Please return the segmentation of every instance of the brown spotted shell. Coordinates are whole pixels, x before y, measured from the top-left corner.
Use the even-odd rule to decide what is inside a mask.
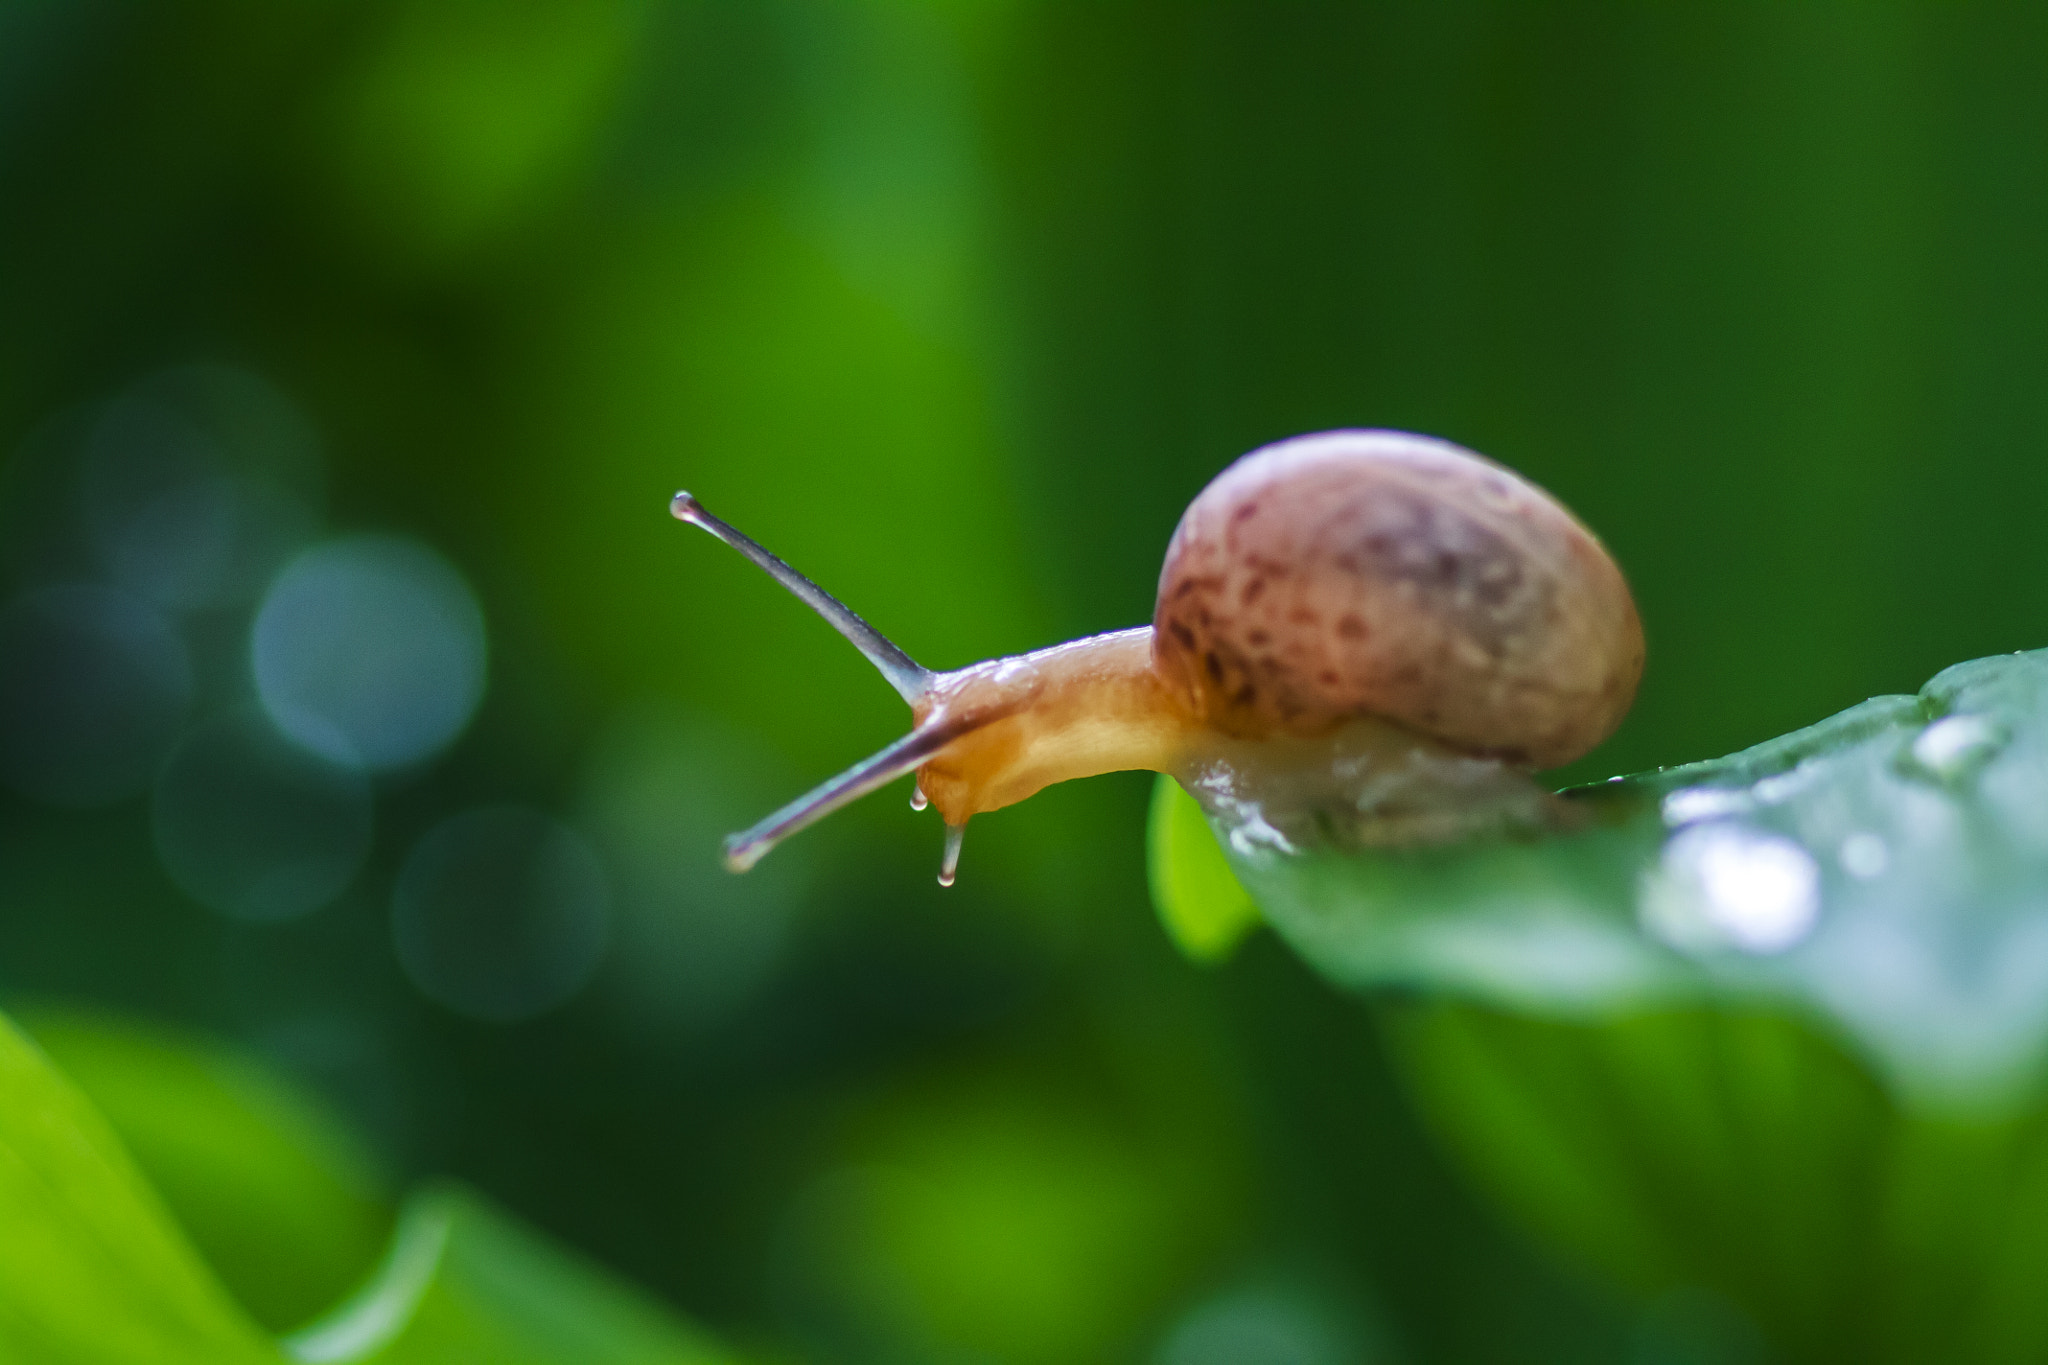
[[[1465,749],[1541,768],[1569,762],[1608,737],[1632,703],[1645,655],[1640,623],[1627,584],[1601,544],[1556,501],[1512,472],[1449,442],[1394,431],[1338,431],[1298,437],[1256,450],[1233,463],[1196,498],[1173,533],[1161,577],[1153,642],[1155,666],[1207,723],[1232,734],[1315,733],[1349,716],[1377,714]]]

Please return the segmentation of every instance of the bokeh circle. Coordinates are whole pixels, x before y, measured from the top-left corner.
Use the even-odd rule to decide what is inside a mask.
[[[442,822],[420,840],[402,866],[393,896],[393,936],[398,957],[408,976],[424,994],[458,1013],[496,1023],[536,1016],[566,1001],[586,982],[597,964],[609,935],[610,895],[604,870],[589,844],[569,827],[540,812],[517,806],[493,806],[469,811]]]
[[[368,778],[359,770],[335,763],[284,740],[260,713],[244,709],[213,718],[186,735],[159,774],[152,802],[152,821],[159,856],[173,880],[195,900],[235,919],[278,922],[302,916],[335,900],[354,877],[371,847],[373,800]]]
[[[328,759],[386,771],[423,761],[449,744],[466,726],[484,692],[486,648],[483,615],[464,578],[437,552],[415,540],[385,535],[357,535],[314,546],[287,563],[265,594],[251,633],[252,663],[259,700],[282,733]]]
[[[0,610],[0,780],[25,795],[60,806],[91,807],[130,798],[146,791],[159,763],[175,739],[193,694],[193,667],[181,635],[164,615],[135,595],[94,585],[66,584],[33,589]]]

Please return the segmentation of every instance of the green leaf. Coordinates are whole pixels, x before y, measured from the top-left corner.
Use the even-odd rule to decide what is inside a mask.
[[[334,1115],[237,1052],[210,1041],[100,1012],[43,1005],[17,1011],[23,1025],[101,1112],[193,1243],[244,1309],[271,1331],[299,1326],[330,1307],[365,1276],[384,1248],[393,1220],[370,1159]]]
[[[0,1016],[0,1358],[46,1365],[180,1365],[231,1365],[239,1361],[275,1362],[275,1351],[204,1266],[127,1156],[103,1119],[13,1024]]]
[[[1995,1362],[2048,1359],[2048,1306],[2037,1280],[2048,1253],[2048,652],[1979,660],[1946,670],[1915,697],[1879,697],[1812,727],[1731,756],[1569,792],[1561,829],[1422,848],[1278,847],[1219,828],[1228,858],[1278,933],[1325,976],[1374,997],[1422,1105],[1483,1187],[1543,1240],[1616,1283],[1644,1293],[1702,1285],[1742,1308],[1790,1360]]]
[[[285,1340],[296,1361],[388,1365],[447,1365],[472,1361],[503,1365],[710,1365],[735,1360],[643,1294],[525,1227],[460,1186],[446,1185],[428,1189],[407,1201],[387,1256],[368,1284],[334,1314]]]
[[[1824,1039],[1782,1016],[1708,1008],[1650,1011],[1591,1024],[1513,1016],[1438,1000],[1386,1009],[1390,1032],[1421,1105],[1483,1187],[1527,1228],[1613,1282],[1644,1295],[1684,1286],[1709,1286],[1745,1310],[1796,1360],[1817,1359],[1854,1344],[1844,1359],[1940,1359],[1943,1353],[1889,1355],[1872,1329],[1900,1327],[1867,1301],[1892,1274],[1884,1237],[1886,1189],[1900,1116],[1869,1074]]]
[[[2048,1071],[2048,652],[1978,660],[1946,670],[1916,697],[1878,697],[1811,728],[1731,756],[1566,793],[1578,827],[1540,837],[1495,836],[1438,847],[1279,850],[1248,840],[1223,840],[1231,863],[1273,927],[1319,970],[1354,989],[1406,984],[1544,1016],[1590,1018],[1685,1001],[1741,1001],[1813,1016],[1844,1037],[1911,1104],[1953,1112],[1989,1112],[2032,1104]]]
[[[1154,905],[1171,940],[1192,961],[1210,963],[1226,960],[1260,921],[1258,908],[1231,868],[1197,803],[1172,778],[1159,776],[1151,802],[1148,829],[1148,876]]]
[[[50,1365],[110,1365],[306,1361],[521,1365],[703,1365],[735,1359],[651,1298],[455,1185],[431,1187],[408,1200],[393,1232],[361,1150],[318,1107],[251,1062],[222,1046],[104,1015],[44,1007],[31,1012],[35,1027],[115,1118],[111,1125],[28,1038],[0,1015],[0,1360]],[[327,1309],[353,1284],[361,1289],[279,1347],[251,1320],[185,1238],[188,1229],[236,1289],[250,1292],[277,1317],[296,1312],[313,1294]],[[165,1182],[170,1211],[144,1180],[144,1171]],[[132,1162],[121,1140],[131,1140],[143,1159]]]
[[[1646,1294],[1682,1287],[1710,1287],[1763,1327],[1789,1360],[1885,1363],[2033,1361],[2048,1358],[2048,1300],[2039,1291],[2039,1269],[2048,1257],[2048,1112],[1962,1118],[1905,1107],[1838,1044],[1795,1019],[1739,1007],[1704,1006],[1630,1014],[1593,1023],[1540,1019],[1440,1000],[1386,1007],[1391,1034],[1422,1106],[1481,1185],[1540,1238],[1619,1285]]]

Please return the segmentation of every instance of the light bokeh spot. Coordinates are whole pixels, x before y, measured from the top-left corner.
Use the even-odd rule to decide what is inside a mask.
[[[193,692],[193,670],[186,646],[171,622],[142,599],[115,589],[86,585],[58,585],[31,590],[0,610],[0,780],[27,796],[60,806],[89,807],[127,799],[146,791],[159,762],[176,738]]]
[[[589,843],[565,825],[537,811],[514,805],[475,809],[443,821],[419,841],[401,868],[393,898],[393,934],[398,957],[408,976],[424,994],[455,1012],[486,1021],[509,1022],[538,1015],[565,1002],[582,986],[596,966],[608,938],[610,895],[604,870]]]
[[[610,995],[635,1030],[696,1030],[727,1017],[757,995],[785,958],[796,913],[809,884],[810,852],[801,841],[784,847],[742,877],[727,872],[721,862],[722,837],[750,823],[800,787],[800,779],[747,737],[702,719],[650,710],[623,713],[602,731],[588,758],[576,814],[598,843],[616,880],[618,952],[606,974]]]
[[[333,902],[354,878],[371,846],[373,803],[369,780],[357,769],[332,762],[284,740],[259,712],[240,709],[202,723],[182,740],[158,777],[152,803],[152,820],[159,857],[175,882],[194,899],[234,919],[262,922],[293,919]]]
[[[1263,1287],[1240,1287],[1199,1302],[1173,1325],[1151,1358],[1153,1365],[1362,1365],[1388,1358],[1383,1352],[1364,1348],[1331,1312],[1301,1295]]]
[[[321,480],[316,441],[310,426],[285,396],[252,372],[225,365],[190,365],[162,372],[140,382],[99,410],[83,441],[77,488],[84,527],[102,571],[113,580],[163,606],[188,609],[250,599],[285,558],[311,535],[319,514]]]
[[[442,556],[418,541],[386,535],[358,535],[328,542],[303,552],[284,567],[262,600],[252,632],[252,662],[259,699],[273,722],[285,735],[326,758],[379,770],[401,768],[429,758],[454,740],[468,723],[485,689],[486,647],[483,615],[466,581]]]

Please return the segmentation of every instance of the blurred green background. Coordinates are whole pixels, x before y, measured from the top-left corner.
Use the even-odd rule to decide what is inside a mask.
[[[666,517],[667,495],[686,485],[937,667],[1147,620],[1164,541],[1190,496],[1232,457],[1273,438],[1340,425],[1442,434],[1512,464],[1558,494],[1609,542],[1638,591],[1651,657],[1636,714],[1570,781],[1721,754],[1979,655],[2048,644],[2038,524],[2048,501],[2048,11],[2036,6],[968,3],[395,3],[10,4],[0,27],[0,992],[108,1004],[237,1041],[345,1112],[388,1184],[453,1173],[735,1339],[789,1360],[951,1362],[1737,1361],[1761,1358],[1725,1304],[1618,1298],[1532,1249],[1448,1170],[1404,1100],[1369,1019],[1265,939],[1213,972],[1176,958],[1146,904],[1142,776],[1078,783],[973,825],[958,888],[934,886],[940,828],[891,789],[790,844],[744,880],[719,870],[716,840],[900,733],[903,706],[844,643],[734,555]]]

